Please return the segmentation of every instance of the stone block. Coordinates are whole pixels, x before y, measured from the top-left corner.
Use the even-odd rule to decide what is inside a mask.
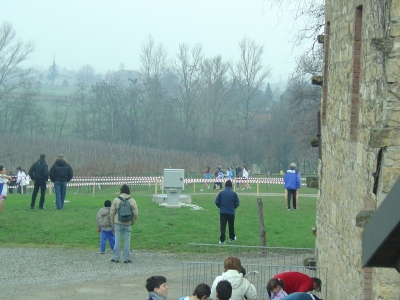
[[[356,226],[359,227],[364,228],[368,222],[369,222],[375,211],[371,210],[367,211],[361,211],[357,214],[356,219]]]
[[[317,177],[306,177],[306,186],[312,188],[318,188],[319,186],[319,178]]]
[[[383,129],[371,130],[370,134],[369,145],[370,147],[375,148],[380,148],[392,146],[400,146],[400,128],[385,128]]]
[[[316,75],[311,78],[313,86],[314,85],[322,86],[323,82],[323,78],[322,76],[318,76]]]
[[[386,76],[388,84],[389,83],[396,83],[400,81],[400,73],[399,71],[400,67],[400,63],[398,58],[388,58],[385,63],[387,78]]]

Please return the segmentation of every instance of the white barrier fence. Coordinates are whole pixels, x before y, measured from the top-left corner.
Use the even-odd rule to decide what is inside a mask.
[[[66,185],[69,187],[93,187],[93,194],[97,186],[99,190],[103,186],[121,186],[122,184],[135,185],[141,185],[154,186],[156,195],[159,187],[162,192],[163,190],[163,177],[161,176],[126,177],[121,176],[119,177],[111,177],[99,176],[97,177],[75,177]],[[283,178],[250,178],[246,179],[238,178],[232,178],[233,188],[236,189],[236,184],[242,183],[257,184],[256,192],[258,196],[259,193],[259,184],[266,184],[267,186],[270,184],[284,184]],[[185,185],[193,184],[193,193],[196,193],[196,184],[212,183],[224,183],[228,180],[227,178],[221,179],[187,178],[183,180]],[[48,181],[47,186],[51,194],[54,186],[52,182]],[[23,188],[33,189],[33,185],[29,185]],[[10,186],[9,188],[15,189],[18,186]],[[300,185],[305,186],[305,182]],[[302,179],[303,182],[306,179]]]

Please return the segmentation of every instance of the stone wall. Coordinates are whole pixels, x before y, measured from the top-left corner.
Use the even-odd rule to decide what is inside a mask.
[[[327,284],[328,295],[327,299],[400,299],[400,274],[390,269],[362,269],[361,262],[362,250],[361,246],[362,228],[356,226],[356,216],[360,211],[376,209],[400,174],[400,4],[400,0],[385,1],[363,0],[325,0],[326,22],[329,34],[324,40],[329,47],[325,47],[324,88],[322,108],[326,113],[321,115],[321,137],[322,157],[319,164],[320,187],[317,204],[317,232],[316,246],[318,250],[318,265],[328,268]],[[382,160],[377,174],[378,184],[376,196],[373,192],[378,153],[382,148]],[[361,51],[357,51],[357,31],[361,31]],[[358,16],[362,22],[357,23]]]

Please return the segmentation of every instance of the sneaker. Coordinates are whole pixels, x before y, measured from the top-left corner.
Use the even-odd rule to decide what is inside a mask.
[[[247,187],[247,190],[250,190],[251,188],[252,187]]]
[[[200,192],[203,192],[203,189],[200,189]]]
[[[236,240],[236,235],[233,240],[231,239],[230,238],[229,242],[235,242]]]
[[[100,254],[105,254],[105,252],[100,252]]]
[[[221,245],[225,243],[220,241],[219,240],[219,244],[221,244]]]
[[[286,209],[289,211],[290,211],[290,208]]]
[[[119,263],[119,260],[111,259],[111,262],[118,263]]]
[[[132,263],[132,261],[130,260],[124,260],[124,263]]]
[[[210,186],[208,186],[208,190],[210,190]]]

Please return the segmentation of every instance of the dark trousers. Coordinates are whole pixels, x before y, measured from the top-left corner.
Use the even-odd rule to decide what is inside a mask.
[[[297,199],[296,198],[296,194],[297,190],[287,189],[287,208],[290,209],[291,202],[291,198],[293,198],[293,208],[295,209],[297,208],[296,203]]]
[[[224,242],[226,237],[225,234],[226,229],[226,225],[228,222],[229,233],[229,237],[232,241],[233,240],[235,239],[234,226],[235,215],[227,214],[220,213],[220,241],[223,242]]]
[[[37,194],[38,194],[39,188],[40,188],[41,193],[39,205],[39,208],[43,208],[44,203],[45,199],[46,185],[46,181],[42,179],[38,179],[34,181],[34,188],[32,193],[31,208],[34,208]]]

